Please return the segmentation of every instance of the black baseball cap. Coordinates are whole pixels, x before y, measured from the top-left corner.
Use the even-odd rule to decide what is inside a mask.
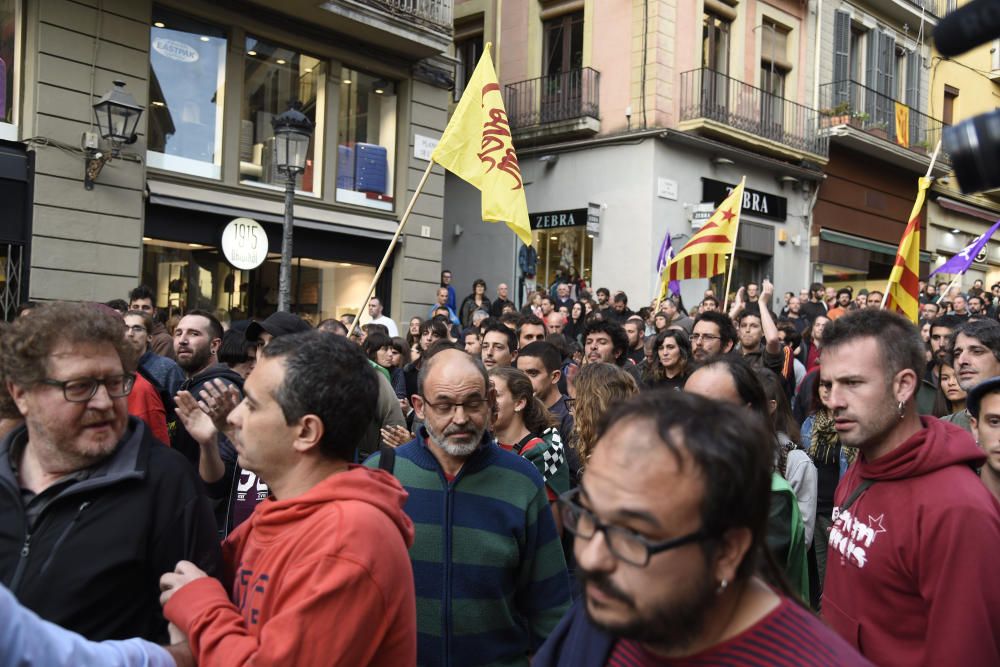
[[[980,407],[982,399],[987,395],[996,392],[1000,392],[1000,376],[990,378],[978,384],[968,393],[966,401],[966,408],[972,417],[979,418]]]
[[[311,326],[301,318],[291,313],[283,311],[278,311],[269,316],[262,322],[254,321],[247,326],[246,333],[247,340],[251,342],[258,341],[261,333],[266,332],[275,337],[311,330]]]

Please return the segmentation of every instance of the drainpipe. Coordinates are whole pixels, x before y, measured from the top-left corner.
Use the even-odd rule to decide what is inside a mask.
[[[805,219],[806,237],[807,248],[806,279],[804,284],[810,285],[813,281],[812,241],[812,231],[814,215],[814,208],[818,199],[818,193],[827,175],[823,174],[821,179],[815,182],[813,193],[809,198]]]
[[[819,109],[819,85],[820,69],[821,47],[822,41],[821,37],[822,23],[822,0],[816,0],[816,27],[815,42],[814,65],[813,104],[813,110]]]

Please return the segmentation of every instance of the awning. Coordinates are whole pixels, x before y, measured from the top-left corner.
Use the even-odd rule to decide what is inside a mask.
[[[873,252],[895,256],[898,250],[898,246],[851,235],[831,230],[821,229],[820,234],[821,241],[826,241]],[[922,250],[920,253],[920,262],[931,262],[931,253]]]
[[[936,199],[936,203],[943,208],[970,216],[986,220],[992,223],[996,221],[1000,217],[1000,213],[995,212],[968,204],[942,196]]]

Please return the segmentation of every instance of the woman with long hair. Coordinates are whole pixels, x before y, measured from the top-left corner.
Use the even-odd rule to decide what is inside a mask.
[[[668,388],[681,391],[689,373],[693,362],[691,346],[687,335],[683,330],[673,329],[666,329],[656,334],[653,344],[653,355],[652,362],[647,368],[643,375],[643,385],[648,388]]]
[[[459,310],[459,318],[463,327],[468,327],[472,325],[472,318],[474,311],[481,310],[490,313],[491,303],[486,294],[487,286],[485,281],[478,277],[473,283],[473,292],[465,298],[462,303]]]
[[[806,368],[807,373],[818,367],[820,350],[822,345],[822,334],[825,327],[830,321],[826,316],[818,316],[803,332],[801,349],[803,354],[800,360]]]
[[[574,408],[574,438],[573,447],[579,455],[582,470],[593,452],[596,443],[599,423],[610,407],[638,393],[639,389],[634,379],[619,366],[606,363],[591,363],[583,366],[574,378],[575,397]],[[571,474],[578,472],[571,469]]]
[[[524,372],[512,367],[496,367],[489,370],[489,378],[496,397],[496,405],[492,420],[492,430],[499,446],[507,451],[511,451],[533,462],[545,480],[549,502],[554,503],[560,494],[570,490],[569,475],[564,446],[558,432],[556,419],[534,394],[530,378]]]
[[[408,401],[411,396],[417,393],[417,380],[423,357],[423,353],[427,351],[433,343],[443,339],[447,340],[449,336],[448,327],[444,320],[435,318],[421,322],[417,346],[421,356],[404,366],[402,375],[394,385],[397,397]]]
[[[661,311],[654,314],[653,319],[653,325],[655,333],[658,334],[664,331],[669,327],[670,323],[669,319],[666,314]]]
[[[947,362],[937,361],[934,366],[933,372],[939,379],[932,415],[936,417],[943,417],[952,413],[964,411],[966,407],[966,391],[959,385],[954,368]]]
[[[816,466],[817,475],[816,516],[812,547],[817,567],[817,580],[811,581],[810,591],[814,602],[813,606],[818,610],[826,567],[827,548],[834,504],[834,493],[841,477],[858,453],[856,448],[842,446],[836,429],[832,412],[828,406],[829,390],[817,380],[811,384],[811,395],[804,397],[809,403],[809,413],[802,425],[801,432],[801,445]]]
[[[805,540],[807,545],[811,543],[816,517],[817,472],[815,466],[806,452],[799,448],[801,437],[800,428],[794,417],[782,382],[775,373],[767,369],[757,369],[756,373],[765,392],[772,425],[777,442],[775,454],[775,468],[789,483],[795,493],[805,530]]]
[[[567,322],[564,328],[563,333],[569,340],[579,342],[579,337],[582,332],[585,325],[584,321],[586,316],[583,302],[577,301],[571,307],[567,318]]]
[[[410,320],[405,338],[407,345],[407,347],[412,349],[415,343],[419,340],[420,334],[420,329],[423,323],[422,318],[415,316]]]

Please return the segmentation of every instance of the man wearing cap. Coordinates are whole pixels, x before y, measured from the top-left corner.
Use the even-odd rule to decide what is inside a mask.
[[[986,487],[996,499],[1000,502],[1000,377],[993,377],[980,383],[967,396],[967,409],[970,415],[970,426],[977,443],[986,455],[986,462],[980,470],[980,477]]]
[[[283,311],[278,311],[269,316],[262,322],[252,321],[247,328],[246,337],[249,342],[257,342],[264,348],[273,338],[284,335],[306,331],[311,329],[310,325],[301,318],[291,313]]]

